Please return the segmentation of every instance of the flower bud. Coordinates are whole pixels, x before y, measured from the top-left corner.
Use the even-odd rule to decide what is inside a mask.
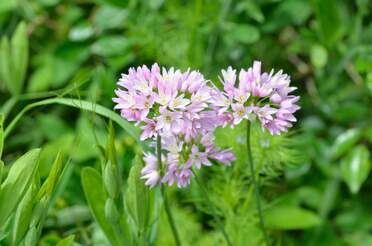
[[[40,201],[35,205],[33,214],[31,219],[30,226],[34,226],[36,227],[39,222],[40,221],[42,217],[45,213],[47,209],[47,201],[48,203],[46,196],[42,197]]]
[[[108,198],[106,201],[105,206],[105,216],[108,221],[113,224],[115,224],[119,222],[119,213],[117,209],[113,199],[112,198]]]
[[[120,187],[119,186],[119,182],[116,168],[109,162],[108,162],[105,167],[103,173],[103,181],[107,191],[110,197],[114,199],[115,198],[117,197]]]

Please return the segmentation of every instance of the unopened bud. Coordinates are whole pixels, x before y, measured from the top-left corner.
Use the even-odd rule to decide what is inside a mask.
[[[36,227],[39,222],[46,212],[47,208],[47,199],[44,195],[44,197],[42,197],[40,201],[35,205],[34,211],[31,219],[30,226],[34,226]]]
[[[118,223],[119,219],[119,213],[117,209],[113,199],[112,198],[108,198],[106,201],[105,206],[105,214],[106,218],[109,222],[113,224]]]
[[[36,245],[37,241],[37,231],[35,226],[32,226],[28,231],[25,238],[25,244],[23,245],[32,246]]]
[[[111,198],[116,198],[118,194],[119,190],[119,183],[118,176],[116,172],[117,171],[114,166],[113,167],[109,161],[104,168],[103,178],[104,184],[108,193]]]

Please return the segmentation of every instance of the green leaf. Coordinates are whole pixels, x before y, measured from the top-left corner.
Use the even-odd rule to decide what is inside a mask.
[[[342,155],[354,145],[359,141],[362,136],[362,132],[361,129],[353,128],[355,129],[350,129],[344,132],[337,137],[332,147],[331,152],[331,156],[334,160]]]
[[[94,25],[102,30],[112,28],[117,28],[122,27],[128,17],[128,10],[105,5],[101,7],[100,7],[97,11],[94,18]]]
[[[4,138],[6,138],[15,125],[21,118],[25,113],[35,107],[48,105],[53,104],[57,104],[66,105],[72,107],[78,108],[82,110],[86,110],[92,112],[110,119],[116,123],[124,129],[130,135],[137,141],[139,145],[145,149],[146,147],[143,141],[140,141],[139,136],[139,130],[128,122],[122,118],[115,112],[100,105],[93,102],[86,101],[77,99],[59,98],[52,98],[33,103],[26,106],[13,120],[8,126],[5,130],[4,134]]]
[[[366,146],[362,145],[358,145],[358,146],[351,150],[347,156],[342,160],[341,169],[342,175],[344,180],[347,184],[351,192],[355,194],[358,193],[359,190],[364,181],[367,179],[371,167],[370,158],[369,152]]]
[[[25,239],[25,244],[23,245],[32,246],[36,245],[37,241],[38,234],[37,229],[34,225],[27,233]]]
[[[17,6],[17,4],[16,0],[1,0],[0,3],[0,14],[4,13],[5,12],[9,11],[13,9]]]
[[[60,151],[57,155],[55,160],[53,164],[48,177],[44,183],[39,191],[38,196],[39,200],[40,198],[46,195],[49,199],[51,197],[54,190],[57,184],[63,168],[63,157]]]
[[[51,62],[46,62],[46,63],[40,66],[34,71],[30,77],[27,88],[28,93],[29,92],[46,91],[50,85],[53,80],[53,75],[54,71],[53,62],[51,58],[47,59],[47,58],[44,60],[48,60]]]
[[[90,53],[89,46],[82,42],[65,42],[59,46],[55,52],[53,57],[51,61],[53,65],[53,79],[51,82],[51,86],[56,87],[60,87],[64,84],[72,77],[77,73],[79,73],[79,69],[81,69],[83,62],[89,57]]]
[[[105,166],[103,172],[103,182],[109,197],[116,199],[120,191],[120,187],[119,182],[120,182],[119,178],[117,174],[118,174],[116,166],[112,165],[111,162],[107,162]]]
[[[326,49],[321,45],[315,45],[311,47],[310,54],[311,61],[314,66],[318,68],[321,68],[325,66],[327,62],[328,58],[328,54]]]
[[[116,56],[119,54],[124,54],[129,52],[129,48],[131,47],[131,42],[126,38],[121,35],[113,35],[109,36],[104,36],[97,40],[92,46],[92,50],[95,54],[106,57]]]
[[[105,206],[105,216],[108,221],[112,223],[118,223],[120,218],[120,215],[116,207],[115,202],[112,198],[108,198],[106,201]]]
[[[9,172],[7,177],[1,186],[0,195],[0,225],[3,225],[15,209],[29,187],[32,181],[37,170],[40,151],[40,149],[35,149],[28,152],[17,160],[12,166]]]
[[[342,37],[343,33],[343,24],[341,21],[341,10],[342,2],[335,0],[314,0],[314,9],[316,16],[318,24],[319,34],[324,43],[327,47],[331,47]]]
[[[315,213],[309,210],[298,207],[288,206],[280,205],[282,206],[277,206],[269,208],[265,212],[265,222],[268,228],[272,229],[285,230],[291,230],[304,229],[319,225],[321,221],[320,217]]]
[[[148,225],[149,220],[150,206],[149,188],[145,185],[144,181],[140,178],[141,176],[141,171],[143,167],[142,159],[138,156],[135,157],[135,163],[132,167],[129,174],[128,181],[128,188],[126,192],[126,200],[125,200],[129,213],[136,225],[139,232],[143,232]]]
[[[109,124],[108,135],[106,151],[107,151],[106,155],[106,159],[110,161],[112,165],[116,166],[118,165],[117,156],[116,158],[115,140],[115,130],[111,120],[110,120]]]
[[[95,219],[107,237],[113,245],[121,245],[122,240],[123,240],[120,236],[116,234],[115,230],[112,224],[107,221],[105,217],[105,205],[107,198],[107,196],[103,186],[101,175],[94,169],[90,167],[85,167],[82,171],[82,184],[86,199],[88,203],[90,209]]]
[[[266,21],[263,26],[263,30],[270,32],[277,31],[281,28],[282,29],[287,26],[302,25],[311,16],[312,12],[310,1],[287,0],[285,1],[280,1],[275,9],[272,12],[274,13],[270,16],[266,16]]]
[[[28,50],[28,38],[27,34],[26,25],[23,21],[17,27],[15,32],[13,35],[11,42],[11,53],[13,69],[14,77],[14,81],[11,82],[14,83],[16,95],[21,93],[25,78],[28,62],[29,55]]]
[[[11,49],[8,38],[4,37],[3,37],[1,41],[0,48],[0,76],[1,80],[3,80],[9,91],[10,92],[14,95],[16,94],[16,90],[15,83],[13,83],[14,79],[14,75],[13,68],[11,60]]]
[[[18,245],[21,240],[23,239],[26,233],[30,226],[31,216],[32,218],[33,213],[35,197],[37,193],[37,189],[35,185],[33,183],[28,190],[20,203],[18,208],[15,214],[13,227],[12,238],[12,245]]]
[[[88,39],[92,37],[94,33],[94,30],[92,26],[89,22],[81,22],[72,28],[69,33],[69,39],[73,41],[83,41]]]
[[[56,246],[72,246],[74,241],[75,236],[73,235],[71,235],[67,237],[58,242]]]
[[[2,114],[0,114],[0,159],[1,161],[4,144],[4,135],[3,122],[4,118]],[[1,175],[0,177],[0,184],[1,182]]]
[[[260,36],[260,32],[259,31],[255,26],[247,24],[236,24],[234,23],[227,26],[228,30],[228,35],[225,37],[229,39],[229,40],[236,41],[246,44],[250,44],[255,42],[259,40]]]

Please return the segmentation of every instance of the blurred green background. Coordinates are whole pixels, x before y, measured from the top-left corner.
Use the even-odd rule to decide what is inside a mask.
[[[267,204],[267,221],[271,236],[276,245],[372,245],[372,179],[369,175],[372,132],[372,2],[368,0],[253,0],[249,1],[217,0],[128,0],[0,0],[0,36],[4,39],[16,36],[16,28],[22,20],[26,25],[27,39],[10,42],[13,47],[9,53],[3,40],[0,46],[0,107],[6,117],[4,125],[9,124],[10,120],[27,105],[43,98],[62,95],[92,101],[111,108],[117,78],[130,67],[157,62],[168,67],[199,69],[208,78],[217,82],[220,71],[230,65],[238,69],[250,66],[254,60],[261,60],[265,70],[282,69],[291,76],[293,86],[297,87],[302,109],[296,113],[298,122],[288,138],[272,140],[278,148],[287,147],[284,157],[275,149],[263,158],[281,159],[281,168],[263,169],[262,174],[263,196]],[[45,106],[29,112],[6,140],[3,161],[10,162],[29,149],[43,146],[40,175],[47,175],[56,152],[61,149],[74,165],[65,188],[49,215],[39,245],[51,245],[60,238],[73,232],[82,245],[100,245],[102,234],[90,216],[80,183],[80,168],[89,165],[98,165],[99,151],[96,146],[105,141],[108,123],[96,115],[60,106]],[[236,245],[258,245],[260,234],[252,210],[248,216],[239,214],[241,199],[252,190],[241,187],[240,183],[221,171],[214,170],[214,180],[208,179],[209,185],[215,192],[215,202],[228,201],[223,215]],[[190,191],[172,191],[181,233],[186,245],[219,245],[219,237],[206,208],[193,194],[198,190],[192,186]],[[137,148],[133,139],[117,127],[116,147],[127,176]],[[7,70],[4,60],[28,46],[28,62]],[[173,241],[167,226],[160,224],[157,245],[172,245]],[[219,132],[221,145],[233,145],[229,138],[241,130],[237,129]],[[278,209],[268,209],[281,203]]]

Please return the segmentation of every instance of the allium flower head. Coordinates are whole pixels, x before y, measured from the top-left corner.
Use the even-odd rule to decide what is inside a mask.
[[[122,117],[129,121],[133,121],[142,129],[141,140],[152,139],[154,144],[156,136],[161,136],[162,154],[162,165],[159,164],[155,155],[149,152],[144,155],[145,166],[142,171],[142,179],[146,180],[145,183],[151,187],[161,183],[166,183],[170,185],[176,184],[180,188],[188,186],[193,175],[192,167],[199,169],[203,166],[212,166],[211,159],[227,165],[236,158],[230,149],[222,150],[214,145],[213,133],[218,125],[217,108],[212,102],[214,90],[198,71],[187,71],[183,72],[174,68],[166,69],[154,64],[150,69],[145,66],[135,68],[130,68],[128,74],[123,74],[117,83],[119,87],[115,92],[117,97],[112,100],[116,103],[115,109],[120,110]],[[229,77],[231,81],[235,80],[231,70]]]
[[[211,89],[208,85],[202,74],[197,71],[187,71],[183,72],[172,68],[168,70],[164,68],[160,69],[159,65],[155,64],[150,69],[146,66],[138,67],[137,69],[131,68],[128,74],[123,74],[118,82],[119,87],[115,92],[117,97],[112,100],[116,103],[115,109],[120,110],[122,117],[130,121],[135,121],[140,126],[143,131],[141,136],[141,140],[153,137],[158,134],[162,135],[176,134],[187,135],[188,139],[193,138],[206,122],[211,123],[208,119],[211,116],[204,112],[210,111]],[[212,128],[216,127],[213,124]]]
[[[238,81],[236,81],[236,71],[230,67],[226,70],[222,70],[222,74],[223,92],[217,89],[212,93],[213,99],[213,103],[218,109],[218,122],[221,126],[232,125],[237,125],[244,119],[254,120],[256,117],[261,123],[262,127],[267,129],[271,134],[276,135],[288,130],[296,120],[293,114],[300,108],[296,103],[300,97],[289,94],[297,88],[295,87],[290,87],[290,80],[289,76],[281,71],[274,74],[273,70],[269,73],[261,72],[261,62],[255,61],[252,66],[246,70],[243,69],[239,72]]]

